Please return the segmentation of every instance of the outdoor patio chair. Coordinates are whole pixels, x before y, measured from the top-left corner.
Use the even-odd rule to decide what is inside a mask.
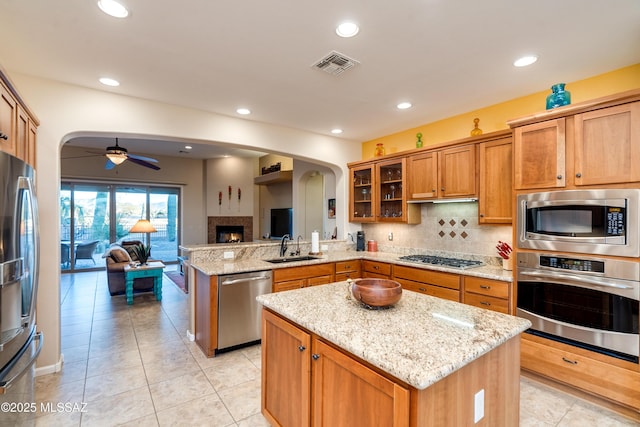
[[[96,264],[93,255],[95,251],[97,244],[98,246],[99,241],[92,241],[78,244],[76,248],[75,255],[75,260],[77,261],[81,259],[85,259],[92,260],[94,264]]]

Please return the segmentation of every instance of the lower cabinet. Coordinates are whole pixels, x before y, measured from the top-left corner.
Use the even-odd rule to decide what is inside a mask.
[[[460,276],[456,274],[447,273],[430,270],[394,265],[394,279],[401,284],[403,288],[413,291],[444,299],[460,302]]]
[[[510,314],[510,283],[507,282],[468,276],[463,277],[464,289],[463,303],[507,314]]]
[[[409,389],[376,372],[344,353],[267,310],[263,310],[262,351],[262,413],[273,426],[293,427],[316,426],[408,426],[410,417],[410,393]]]
[[[276,269],[273,270],[273,283],[272,288],[273,292],[277,292],[311,286],[331,283],[335,281],[335,263],[325,263],[323,264],[318,264],[305,266]]]
[[[338,262],[335,263],[335,282],[345,281],[348,279],[355,279],[361,277],[361,261],[358,259],[355,260]]]
[[[381,262],[366,260],[362,260],[362,278],[378,278],[391,279],[391,264]]]
[[[195,293],[195,341],[207,357],[214,357],[217,346],[218,314],[218,283],[217,276],[211,276],[194,269],[196,281],[191,291]]]

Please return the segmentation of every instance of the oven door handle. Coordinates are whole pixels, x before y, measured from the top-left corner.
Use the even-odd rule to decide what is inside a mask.
[[[520,274],[523,275],[541,278],[558,279],[562,279],[594,285],[599,286],[627,290],[631,290],[635,289],[632,286],[608,283],[606,282],[602,282],[596,279],[585,277],[560,273],[555,273],[551,274],[546,272],[532,271],[520,271]]]

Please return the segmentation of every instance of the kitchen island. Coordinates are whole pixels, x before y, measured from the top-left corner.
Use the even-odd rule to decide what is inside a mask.
[[[527,320],[404,290],[402,298],[394,307],[382,310],[367,310],[349,296],[347,281],[260,296],[258,300],[263,306],[262,414],[274,425],[293,426],[315,425],[454,426],[466,425],[503,426],[519,425],[520,334],[531,325]]]

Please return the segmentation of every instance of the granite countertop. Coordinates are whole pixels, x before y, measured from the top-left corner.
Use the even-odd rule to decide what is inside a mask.
[[[404,290],[401,300],[392,308],[381,310],[367,310],[349,296],[347,281],[258,296],[258,302],[295,323],[419,390],[424,389],[522,332],[532,325],[528,320]]]
[[[433,265],[428,265],[405,261],[398,259],[401,255],[393,253],[358,251],[332,251],[321,256],[316,260],[281,263],[270,263],[261,259],[232,260],[215,260],[191,264],[194,268],[210,276],[248,272],[311,265],[329,262],[335,262],[359,259],[386,262],[398,265],[452,273],[510,282],[514,281],[511,272],[495,266],[486,265],[479,267],[464,269],[453,268]]]

